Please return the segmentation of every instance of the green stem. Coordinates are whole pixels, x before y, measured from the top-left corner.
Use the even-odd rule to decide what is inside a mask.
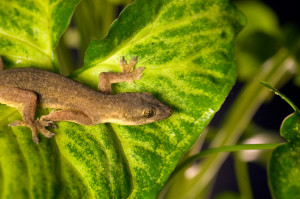
[[[217,148],[213,148],[202,151],[199,153],[195,155],[191,156],[187,159],[174,170],[174,174],[187,166],[193,162],[200,159],[213,154],[223,152],[235,152],[245,150],[262,150],[273,149],[282,143],[273,143],[271,144],[246,144],[240,145],[226,146],[222,146]]]
[[[281,84],[284,79],[286,81],[290,79],[295,71],[291,60],[290,53],[285,49],[281,49],[274,57],[266,62],[253,80],[247,84],[233,104],[230,110],[224,118],[223,124],[217,134],[210,147],[212,148],[235,144],[259,107],[269,95],[259,81],[265,81],[270,83],[273,85]],[[212,155],[203,161],[198,167],[198,169],[194,177],[187,179],[184,172],[180,172],[178,176],[178,180],[172,180],[172,184],[165,196],[165,198],[198,198],[206,189],[209,184],[214,178],[216,174],[228,155],[227,153],[221,153]]]
[[[238,153],[237,151],[235,154],[234,152],[234,160],[235,172],[237,180],[237,182],[240,192],[240,198],[243,199],[253,199],[253,195],[252,193],[250,181],[248,173],[248,169],[247,162],[241,160],[239,151]],[[275,147],[277,146],[279,145],[275,145]]]
[[[273,86],[266,82],[261,81],[260,83],[267,87],[268,88],[272,91],[277,95],[278,95],[290,105],[295,111],[296,112],[299,114],[299,110],[295,104],[286,96],[280,92],[275,88]]]

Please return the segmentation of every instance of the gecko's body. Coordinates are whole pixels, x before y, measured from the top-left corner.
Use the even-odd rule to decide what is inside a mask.
[[[142,68],[133,71],[133,67],[136,61],[134,58],[129,65],[126,65],[125,60],[121,60],[121,66],[123,73],[101,73],[99,85],[100,92],[58,74],[43,70],[31,68],[19,68],[0,71],[0,103],[17,108],[22,114],[24,121],[17,121],[12,123],[12,126],[28,126],[32,131],[34,141],[38,142],[37,132],[40,132],[47,137],[52,137],[54,134],[46,130],[44,127],[50,125],[55,121],[70,121],[85,125],[94,125],[108,122],[129,125],[138,125],[157,121],[166,118],[172,114],[172,110],[148,93],[124,93],[111,95],[111,83],[115,83],[125,81],[131,81],[141,78]],[[34,118],[37,105],[46,108],[53,108],[57,110],[36,120]]]

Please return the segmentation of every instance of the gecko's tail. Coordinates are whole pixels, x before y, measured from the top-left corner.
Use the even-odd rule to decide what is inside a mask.
[[[1,55],[0,58],[0,71],[4,70],[4,65]]]

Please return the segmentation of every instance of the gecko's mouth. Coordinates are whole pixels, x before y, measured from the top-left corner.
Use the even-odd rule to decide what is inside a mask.
[[[157,115],[153,118],[153,122],[165,119],[169,117],[173,114],[173,110],[168,106],[162,103],[160,103],[160,107],[158,109]]]
[[[165,105],[164,109],[166,110],[164,110],[165,116],[164,118],[170,117],[173,113],[173,110],[169,107]]]

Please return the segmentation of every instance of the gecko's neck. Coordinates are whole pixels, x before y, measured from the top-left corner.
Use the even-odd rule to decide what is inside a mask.
[[[110,95],[112,94],[105,94],[100,92],[96,92],[98,93],[93,97],[92,101],[94,101],[91,103],[93,107],[90,107],[90,105],[86,104],[86,110],[88,110],[92,120],[97,123],[102,123],[116,114],[120,114],[120,108],[125,105],[123,105],[124,103],[124,99],[119,95],[121,94],[116,94]]]

